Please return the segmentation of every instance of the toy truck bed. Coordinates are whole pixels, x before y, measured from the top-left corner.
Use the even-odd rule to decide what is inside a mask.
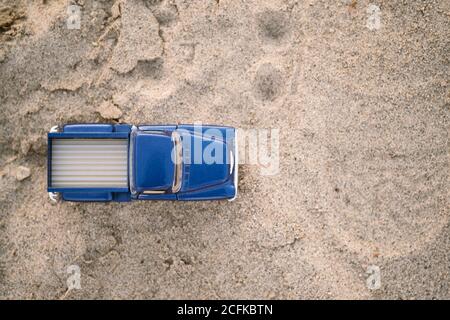
[[[128,139],[52,139],[51,166],[51,186],[58,188],[95,187],[114,188],[128,188]]]

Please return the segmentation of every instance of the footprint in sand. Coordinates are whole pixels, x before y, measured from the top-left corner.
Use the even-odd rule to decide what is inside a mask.
[[[282,94],[283,90],[284,77],[280,69],[279,69],[270,63],[263,63],[258,69],[254,78],[253,85],[253,90],[255,97],[263,101],[274,101]]]
[[[274,42],[278,43],[285,39],[289,35],[290,31],[290,18],[288,13],[281,11],[277,11],[267,10],[257,15],[257,25],[259,30],[259,34],[264,41],[270,42]]]

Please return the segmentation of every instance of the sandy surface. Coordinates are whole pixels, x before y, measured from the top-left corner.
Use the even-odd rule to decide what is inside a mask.
[[[369,1],[243,1],[221,0],[188,1],[178,0],[78,1],[81,6],[81,29],[67,29],[67,1],[0,1],[0,298],[286,298],[291,299],[306,298],[450,298],[449,152],[449,1],[375,1],[381,16],[379,29],[367,25]],[[257,166],[240,165],[239,198],[231,204],[225,201],[196,203],[148,202],[97,204],[49,203],[46,192],[46,133],[54,124],[111,121],[131,123],[190,123],[197,121],[247,128],[280,128],[280,174],[273,176],[262,176]],[[82,290],[67,291],[67,269],[71,264],[80,266]],[[368,290],[366,269],[371,265],[380,266],[382,286],[379,290]]]

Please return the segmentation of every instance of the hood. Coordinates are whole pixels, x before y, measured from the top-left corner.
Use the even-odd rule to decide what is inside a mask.
[[[225,142],[221,140],[210,139],[209,137],[190,134],[190,146],[186,147],[185,139],[189,137],[183,136],[183,158],[184,162],[183,173],[183,183],[181,192],[191,191],[223,183],[230,179],[229,151]]]

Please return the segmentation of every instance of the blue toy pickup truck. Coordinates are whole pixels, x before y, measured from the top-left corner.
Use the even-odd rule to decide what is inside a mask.
[[[48,196],[55,201],[59,199],[70,201],[105,201],[158,200],[211,200],[222,199],[235,200],[237,193],[238,169],[238,153],[235,128],[220,126],[184,125],[146,125],[134,126],[126,124],[71,124],[60,127],[53,127],[48,134]]]

